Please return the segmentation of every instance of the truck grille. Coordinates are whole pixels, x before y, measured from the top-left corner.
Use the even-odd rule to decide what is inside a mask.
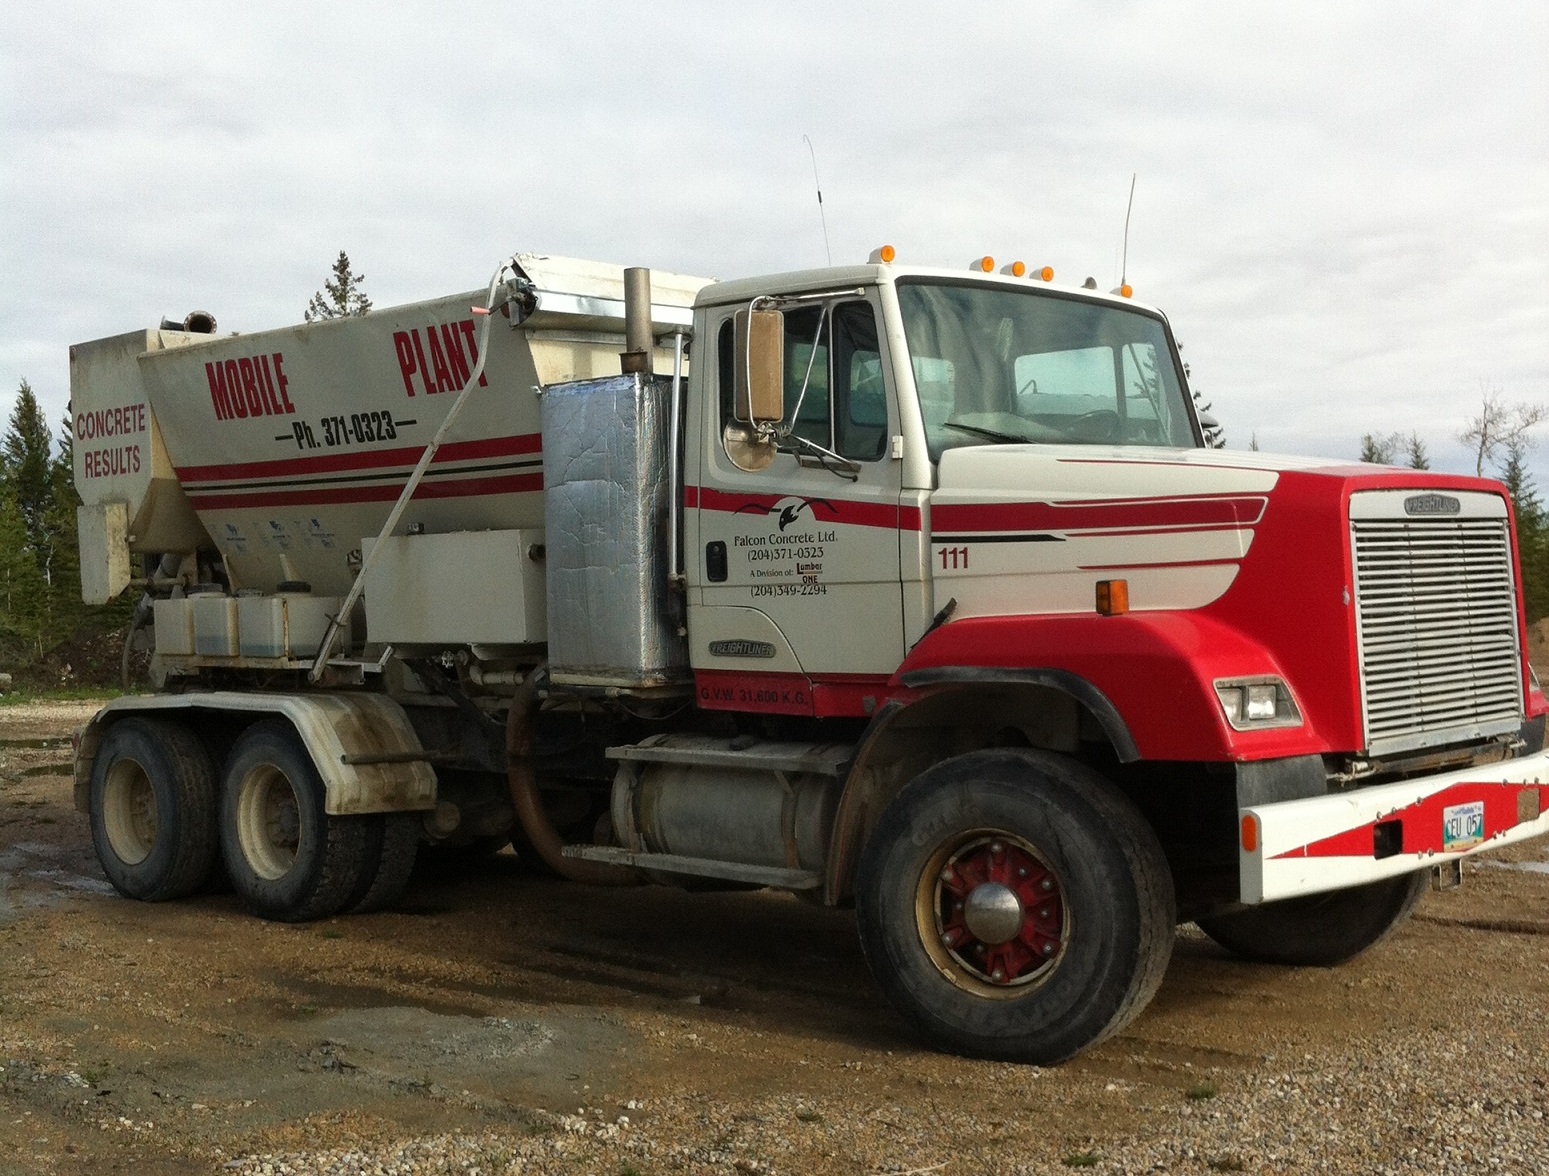
[[[1521,724],[1522,687],[1516,601],[1509,528],[1506,518],[1386,519],[1352,518],[1357,618],[1367,752],[1374,755],[1486,737],[1515,729]]]

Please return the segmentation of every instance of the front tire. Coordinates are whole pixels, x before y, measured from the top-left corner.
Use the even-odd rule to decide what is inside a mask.
[[[255,914],[278,921],[301,922],[336,915],[352,900],[361,901],[372,886],[365,873],[379,864],[372,854],[370,816],[330,816],[325,812],[326,791],[309,755],[287,722],[270,720],[254,724],[239,738],[228,759],[222,787],[221,832],[226,866],[234,889]]]
[[[1111,784],[1086,766],[1058,755],[1028,749],[973,752],[935,765],[907,784],[883,813],[868,841],[859,866],[857,912],[863,950],[874,976],[897,1008],[927,1037],[953,1051],[974,1056],[1049,1065],[1065,1060],[1127,1025],[1150,1002],[1165,972],[1174,938],[1175,898],[1163,851],[1138,809]]]
[[[1333,967],[1355,958],[1391,934],[1411,913],[1428,887],[1429,872],[1424,870],[1347,889],[1278,901],[1227,914],[1199,917],[1195,923],[1212,939],[1237,956],[1250,961],[1295,966]]]
[[[125,897],[154,902],[182,898],[199,889],[211,875],[218,853],[214,766],[204,744],[186,726],[163,719],[131,718],[115,722],[104,734],[93,764],[88,808],[94,847],[107,879]]]

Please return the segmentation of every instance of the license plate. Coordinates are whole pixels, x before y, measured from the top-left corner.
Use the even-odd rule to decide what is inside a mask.
[[[1456,852],[1481,844],[1484,839],[1484,802],[1483,800],[1447,807],[1443,810],[1443,852]]]

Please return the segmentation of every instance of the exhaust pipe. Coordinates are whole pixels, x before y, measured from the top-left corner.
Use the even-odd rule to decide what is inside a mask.
[[[621,370],[624,375],[638,373],[653,376],[652,304],[649,268],[629,267],[624,270],[625,320],[626,349],[621,355]]]

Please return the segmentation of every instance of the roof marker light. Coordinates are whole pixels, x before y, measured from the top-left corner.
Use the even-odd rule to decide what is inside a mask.
[[[1128,283],[1124,283],[1112,290],[1111,293],[1127,299],[1132,297],[1133,293],[1133,289]]]
[[[873,250],[868,260],[872,264],[890,264],[896,259],[896,251],[893,245],[887,244]]]
[[[970,269],[978,272],[989,273],[994,272],[995,266],[993,257],[989,256],[982,256],[973,260],[970,264]]]
[[[1035,272],[1035,276],[1046,282],[1052,282],[1054,275],[1053,267],[1045,265],[1042,268]]]
[[[1027,265],[1023,262],[1019,260],[1011,263],[1005,266],[1001,267],[1000,273],[1018,277],[1024,277],[1027,273]]]

